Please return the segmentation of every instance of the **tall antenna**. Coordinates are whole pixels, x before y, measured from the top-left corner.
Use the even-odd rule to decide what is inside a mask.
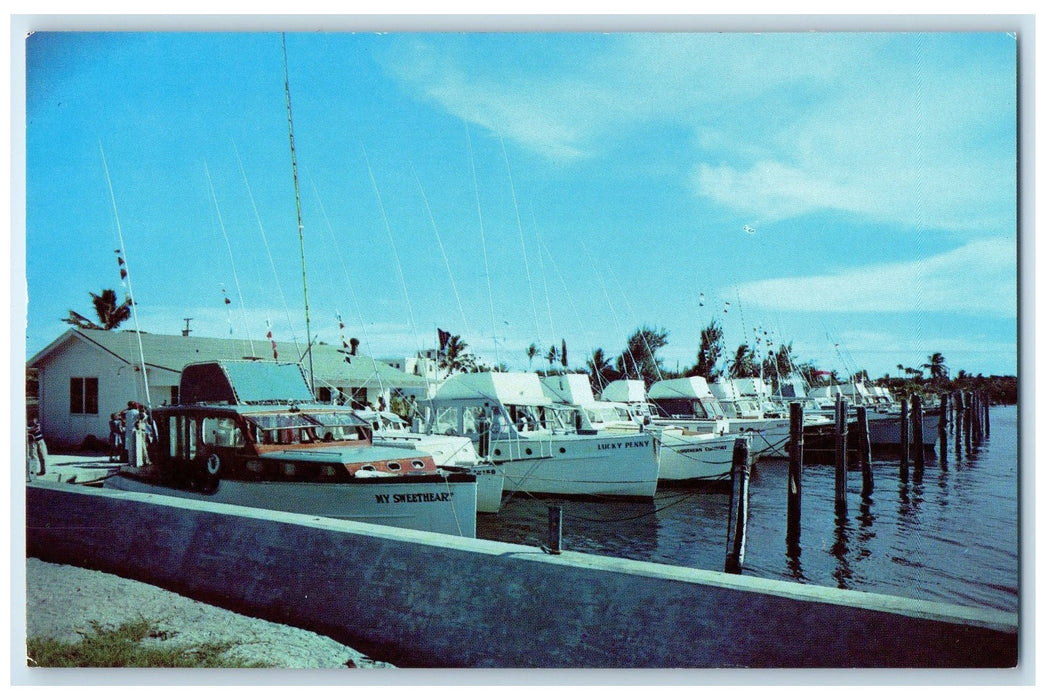
[[[147,408],[151,411],[151,401],[140,328],[138,321],[134,296],[128,264],[127,269],[127,279],[128,295],[131,301],[130,305],[134,321],[141,363],[141,369]],[[113,208],[120,248],[126,261],[128,257],[125,248],[111,178],[101,143],[99,143],[100,152]]]
[[[307,354],[309,359],[309,369],[310,391],[315,392],[315,387],[312,350],[312,339],[310,327],[309,309],[307,288],[305,250],[296,157],[294,142],[290,91],[285,37],[285,33],[281,33],[281,41],[283,52],[283,61],[290,150],[291,155],[300,248],[305,313]]]

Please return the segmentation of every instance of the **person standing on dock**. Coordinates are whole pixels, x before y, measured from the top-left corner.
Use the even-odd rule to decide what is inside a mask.
[[[46,463],[48,454],[42,430],[38,419],[33,419],[27,427],[27,445],[30,465],[36,461],[35,476],[43,476],[46,472]],[[34,469],[31,465],[30,470]]]
[[[110,462],[121,461],[124,447],[124,435],[125,427],[120,412],[115,412],[110,415],[109,426],[110,431],[109,438],[109,450],[108,457]]]
[[[130,462],[136,448],[136,431],[139,417],[138,404],[133,401],[129,401],[127,407],[123,412],[124,426],[123,461]]]

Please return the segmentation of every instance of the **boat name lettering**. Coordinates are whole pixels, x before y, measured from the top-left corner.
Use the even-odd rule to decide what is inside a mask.
[[[395,503],[393,504],[428,502],[445,502],[450,500],[451,495],[448,491],[443,493],[396,494],[391,496],[389,495],[376,494],[375,496],[377,503],[382,504]]]
[[[650,445],[649,440],[643,441],[626,441],[607,443],[597,445],[597,450],[604,450],[639,447],[646,447]]]

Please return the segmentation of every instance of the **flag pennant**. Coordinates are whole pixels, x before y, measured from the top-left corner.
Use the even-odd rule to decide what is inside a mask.
[[[267,329],[266,337],[270,340],[274,360],[278,360],[278,354],[276,341],[274,340],[271,327],[271,321],[268,319],[266,319],[266,323]]]

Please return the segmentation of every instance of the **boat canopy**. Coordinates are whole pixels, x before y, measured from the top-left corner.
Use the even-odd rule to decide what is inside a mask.
[[[737,380],[725,379],[724,380],[711,383],[707,386],[712,394],[721,401],[733,402],[742,399],[743,393],[737,383]]]
[[[580,373],[570,373],[572,374],[555,375],[539,378],[545,395],[554,402],[567,404],[587,406],[596,403],[587,374]]]
[[[647,394],[651,400],[660,399],[696,398],[700,399],[714,398],[704,377],[696,377],[662,380],[652,384]]]
[[[609,401],[626,403],[645,402],[646,398],[646,390],[644,380],[615,380],[607,385],[601,393],[601,399],[605,401]]]
[[[742,395],[753,396],[768,396],[770,393],[770,388],[764,380],[758,377],[747,377],[743,378],[737,378],[732,381]]]
[[[783,378],[779,384],[779,393],[781,397],[788,398],[806,398],[807,395],[805,382],[794,378]]]
[[[553,404],[544,394],[538,374],[526,372],[484,372],[456,374],[447,379],[436,391],[433,397],[434,402],[457,400],[482,400],[495,401],[505,404],[540,406],[547,406]]]
[[[301,366],[297,363],[284,363],[261,361],[239,361],[229,360],[190,364],[183,369],[180,382],[179,402],[183,404],[211,403],[244,404],[307,403],[314,401]]]

